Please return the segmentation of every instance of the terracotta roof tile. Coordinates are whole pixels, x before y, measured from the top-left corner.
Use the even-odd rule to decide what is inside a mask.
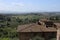
[[[33,23],[34,24],[29,24],[23,25],[19,25],[17,29],[17,32],[52,32],[55,31],[53,32],[57,31],[57,29],[53,27],[48,27],[48,28],[42,25],[40,25]]]

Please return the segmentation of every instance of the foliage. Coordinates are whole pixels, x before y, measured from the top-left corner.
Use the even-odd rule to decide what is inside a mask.
[[[60,16],[51,16],[49,19],[55,22],[60,22]]]
[[[26,15],[14,16],[9,16],[1,15],[0,18],[0,39],[3,40],[10,40],[10,38],[13,39],[13,38],[17,38],[18,36],[17,32],[16,31],[18,25],[21,25],[29,23],[33,23],[37,22],[40,18],[40,16],[34,15]]]
[[[44,18],[46,17],[44,16],[43,16],[40,14],[26,14],[24,15],[8,15],[10,16],[6,15],[1,15],[0,18],[0,40],[8,40],[12,39],[10,40],[14,39],[15,40],[14,38],[17,38],[18,36],[16,29],[17,29],[18,25],[20,25],[32,23],[36,23],[39,19]],[[57,20],[56,21],[58,20],[59,22],[60,18],[60,17],[56,17],[58,16],[54,17],[52,16],[48,19],[53,20]],[[54,19],[54,18],[55,18],[56,19]],[[41,40],[42,40],[42,39],[41,38]]]

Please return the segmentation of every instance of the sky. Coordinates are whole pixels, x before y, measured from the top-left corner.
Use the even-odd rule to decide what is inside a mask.
[[[0,12],[53,12],[53,11],[55,12],[58,11],[56,12],[60,11],[60,0],[0,0]]]

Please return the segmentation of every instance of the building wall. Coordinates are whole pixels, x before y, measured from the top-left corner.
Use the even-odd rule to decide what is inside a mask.
[[[21,32],[20,34],[19,32],[19,39],[22,40],[29,40],[30,39],[32,34],[30,33]]]
[[[39,36],[43,37],[45,39],[43,40],[48,40],[52,38],[56,38],[56,32],[29,32],[31,33],[27,32],[19,32],[19,39],[22,40],[30,40],[34,38],[34,37],[38,35]]]
[[[57,32],[57,40],[60,40],[60,29],[58,29]]]

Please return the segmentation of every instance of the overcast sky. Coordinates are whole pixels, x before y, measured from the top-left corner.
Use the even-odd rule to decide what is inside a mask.
[[[4,12],[2,11],[7,12],[43,12],[48,11],[46,12],[56,11],[60,11],[60,0],[0,0],[0,12]]]

